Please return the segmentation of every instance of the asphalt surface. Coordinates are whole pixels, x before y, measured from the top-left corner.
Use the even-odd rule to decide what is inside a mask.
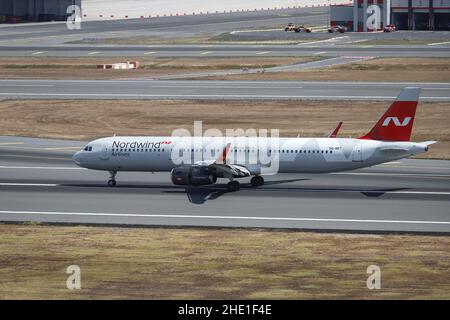
[[[290,228],[327,230],[383,231],[439,232],[450,233],[450,161],[420,160],[404,160],[370,168],[337,174],[282,174],[266,178],[266,185],[258,188],[251,187],[247,180],[242,180],[242,189],[237,192],[226,192],[224,179],[212,187],[186,188],[172,185],[168,173],[118,173],[118,187],[112,188],[106,186],[107,173],[77,168],[70,160],[70,155],[84,144],[79,142],[7,137],[0,137],[0,221],[35,221],[69,223],[196,226]]]
[[[258,99],[262,100],[283,99],[311,99],[322,100],[326,99],[341,100],[391,100],[395,98],[402,88],[409,86],[419,86],[423,89],[420,97],[421,101],[450,101],[450,83],[354,82],[340,82],[272,81],[219,81],[177,80],[165,81],[151,80],[16,80],[0,80],[0,99],[217,99],[221,100]]]
[[[0,56],[60,56],[64,57],[83,56],[122,56],[191,57],[214,56],[218,57],[239,56],[259,56],[263,51],[266,56],[307,56],[318,54],[329,57],[347,56],[384,57],[450,57],[450,32],[418,32],[402,31],[391,33],[362,33],[328,34],[327,30],[329,15],[329,7],[279,10],[169,17],[83,22],[80,30],[68,30],[64,22],[36,24],[6,25],[0,26]],[[160,45],[101,45],[103,39],[128,39],[145,36],[149,43],[160,43]],[[283,26],[290,22],[314,28],[312,33],[283,32]],[[377,45],[363,43],[368,40],[397,40],[399,45]],[[208,39],[224,44],[213,44],[170,45],[174,43],[198,41]],[[268,41],[268,45],[238,44],[228,44],[233,41]],[[280,41],[303,42],[296,45],[288,45],[272,44]],[[416,40],[430,43],[414,45]]]
[[[446,45],[441,46],[405,45],[332,45],[320,43],[314,44],[313,43],[298,45],[242,45],[238,44],[220,45],[105,45],[79,45],[45,46],[40,45],[30,46],[0,46],[0,56],[47,56],[64,57],[101,56],[137,57],[142,56],[169,57],[216,57],[259,56],[263,51],[265,56],[304,56],[319,55],[329,57],[345,56],[382,57],[450,57],[450,46]]]
[[[290,22],[301,22],[310,25],[326,25],[328,17],[328,8],[306,8],[286,10],[269,10],[265,11],[218,14],[181,16],[175,17],[155,17],[143,19],[126,19],[122,20],[90,21],[82,22],[80,30],[68,30],[65,22],[37,24],[24,24],[4,27],[0,27],[0,45],[46,44],[53,45],[60,45],[67,42],[78,41],[87,39],[120,38],[143,36],[154,36],[160,38],[179,38],[203,35],[210,36],[218,35],[224,32],[242,29],[265,27],[275,25],[284,25]]]

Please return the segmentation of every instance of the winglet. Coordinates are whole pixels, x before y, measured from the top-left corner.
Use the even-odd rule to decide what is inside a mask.
[[[227,157],[229,150],[231,146],[231,143],[228,143],[225,148],[224,148],[222,153],[218,158],[216,161],[217,164],[225,164],[226,162]]]
[[[328,135],[328,138],[336,138],[337,135],[343,123],[344,122],[340,121],[336,128]]]

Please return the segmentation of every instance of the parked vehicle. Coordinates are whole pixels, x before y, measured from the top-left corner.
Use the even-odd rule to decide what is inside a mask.
[[[293,31],[297,33],[302,32],[310,33],[312,32],[312,28],[308,27],[306,27],[303,25],[297,25],[292,23],[288,23],[285,28],[284,30],[287,31]]]
[[[390,25],[386,25],[383,30],[385,32],[392,32],[396,31],[396,26],[393,24],[388,24]]]
[[[328,32],[331,33],[335,33],[340,32],[338,33],[343,33],[347,32],[347,28],[346,26],[338,25],[334,25],[336,26],[332,26],[328,28]]]

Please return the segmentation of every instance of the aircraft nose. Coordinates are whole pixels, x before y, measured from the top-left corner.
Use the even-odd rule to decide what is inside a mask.
[[[72,156],[72,160],[78,165],[82,164],[81,163],[81,152],[79,151],[77,152]]]

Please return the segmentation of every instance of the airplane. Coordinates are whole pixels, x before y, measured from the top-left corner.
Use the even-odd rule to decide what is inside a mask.
[[[410,138],[421,88],[407,87],[402,89],[397,98],[369,132],[358,138],[336,138],[333,131],[328,138],[295,138],[247,137],[245,145],[240,145],[235,137],[223,137],[131,136],[117,136],[98,139],[90,142],[81,150],[75,153],[72,159],[78,166],[89,169],[109,171],[110,175],[108,186],[116,186],[116,173],[127,171],[152,172],[170,172],[171,181],[176,185],[195,186],[215,184],[218,178],[228,178],[227,191],[236,191],[241,188],[237,179],[251,177],[251,185],[255,187],[264,185],[263,175],[282,173],[325,173],[345,171],[368,167],[408,157],[428,151],[429,146],[437,141],[411,142]],[[263,155],[270,157],[270,162],[262,162]],[[334,131],[339,131],[340,123]]]

